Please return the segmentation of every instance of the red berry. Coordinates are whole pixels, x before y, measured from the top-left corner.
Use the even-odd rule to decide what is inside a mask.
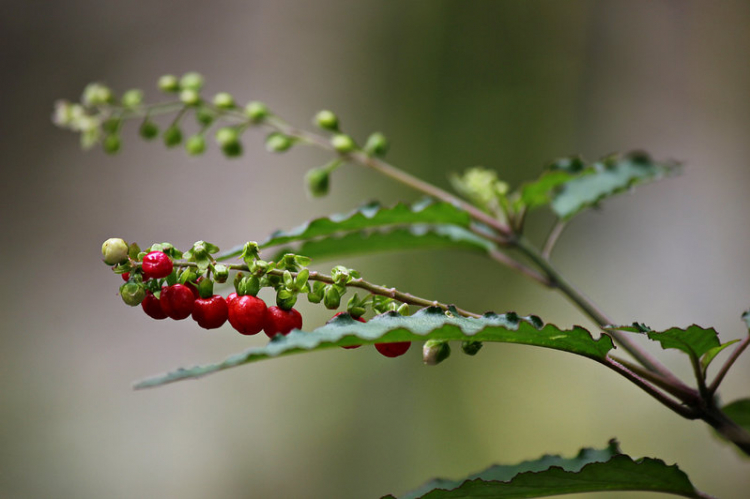
[[[195,298],[192,292],[187,286],[180,284],[176,284],[162,289],[160,300],[162,309],[167,316],[175,320],[181,320],[190,316],[194,306]]]
[[[302,317],[300,313],[293,308],[289,310],[284,310],[276,306],[272,306],[267,309],[264,325],[264,330],[267,336],[271,338],[278,334],[287,335],[293,329],[300,329],[302,326]]]
[[[146,314],[152,318],[157,320],[166,319],[167,317],[161,306],[160,299],[155,296],[152,292],[147,290],[146,292],[146,296],[141,304],[142,308]]]
[[[228,308],[228,319],[231,325],[239,332],[244,335],[253,335],[259,333],[263,328],[267,309],[264,301],[252,295],[238,296],[229,303]]]
[[[226,300],[221,295],[214,295],[208,298],[199,298],[195,300],[192,314],[192,318],[197,322],[200,327],[207,329],[213,329],[218,328],[224,324],[228,317],[228,308]]]
[[[355,349],[360,347],[363,345],[359,344],[361,345],[356,345],[344,346],[341,348],[350,349]],[[362,323],[366,323],[366,320],[361,317],[353,317],[349,316],[353,319]],[[334,315],[332,319],[346,313],[347,312],[339,312]]]
[[[232,292],[226,297],[226,301],[228,304],[232,302],[233,300],[237,298],[237,296],[238,296],[236,292]]]
[[[126,273],[121,274],[123,281],[128,281],[130,277],[130,273],[128,272],[124,272]]]
[[[200,294],[198,289],[196,285],[188,281],[183,284],[190,289],[196,299],[200,298]],[[202,279],[201,277],[199,280]]]
[[[152,251],[144,256],[142,264],[142,268],[144,279],[157,278],[162,278],[168,276],[173,271],[173,264],[168,255],[160,251]]]
[[[391,358],[400,356],[406,353],[406,351],[410,348],[411,342],[396,342],[392,343],[376,343],[375,348],[383,355]]]

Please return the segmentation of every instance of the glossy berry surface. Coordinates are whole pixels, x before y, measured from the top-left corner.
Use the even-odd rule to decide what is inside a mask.
[[[130,278],[130,273],[128,272],[124,272],[126,273],[121,274],[122,280],[127,282]]]
[[[160,300],[162,309],[167,316],[175,320],[181,320],[190,316],[193,310],[195,299],[193,292],[186,286],[181,284],[176,284],[162,289]]]
[[[231,303],[234,299],[236,299],[238,295],[237,294],[236,292],[231,292],[226,298],[226,300],[227,304]]]
[[[284,310],[277,306],[272,306],[267,309],[264,326],[264,330],[267,336],[271,338],[278,334],[287,335],[293,329],[300,329],[302,326],[302,317],[300,313],[293,308],[289,310]]]
[[[228,305],[228,319],[233,328],[244,335],[253,335],[258,333],[263,329],[267,308],[264,301],[256,297],[249,295],[245,295],[234,298]]]
[[[349,346],[342,346],[342,348],[349,349],[355,349],[360,347],[363,345],[351,345]],[[362,323],[366,323],[366,320],[361,317],[353,317],[349,316],[353,319]],[[346,313],[347,312],[338,312],[332,317],[334,318]]]
[[[228,306],[225,298],[219,295],[214,295],[208,298],[199,298],[195,300],[192,314],[192,318],[197,322],[200,327],[207,329],[213,329],[218,328],[224,324],[228,318]]]
[[[141,304],[142,308],[147,315],[152,318],[159,320],[167,318],[167,315],[163,310],[161,306],[160,299],[155,296],[151,291],[146,291],[146,296]]]
[[[152,251],[144,256],[142,264],[142,268],[144,279],[157,278],[162,278],[168,276],[173,271],[173,264],[168,255],[160,251]]]
[[[406,353],[411,346],[411,342],[396,342],[392,343],[376,343],[375,346],[378,351],[383,355],[391,358],[400,356]]]

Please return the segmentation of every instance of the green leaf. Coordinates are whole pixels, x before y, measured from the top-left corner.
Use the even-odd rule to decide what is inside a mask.
[[[569,219],[585,208],[597,205],[600,201],[637,185],[660,179],[675,174],[679,166],[673,163],[657,163],[645,154],[636,152],[621,156],[611,156],[591,165],[592,173],[588,168],[575,178],[561,184],[559,192],[555,194],[551,204],[553,210],[561,219]]]
[[[710,349],[705,353],[701,359],[701,365],[704,375],[706,372],[708,367],[718,354],[726,348],[740,341],[739,339],[728,342]]]
[[[482,472],[457,481],[438,479],[429,482],[418,489],[399,497],[405,499],[531,498],[574,493],[608,491],[648,491],[669,493],[692,498],[706,497],[696,490],[686,475],[676,465],[668,466],[661,460],[650,458],[634,459],[621,453],[615,441],[610,441],[609,446],[603,450],[582,449],[574,459],[548,455],[534,461],[526,461],[514,466],[495,465]],[[395,496],[389,495],[382,499],[395,499]]]
[[[450,225],[429,226],[425,225],[415,225],[408,228],[400,228],[384,232],[361,232],[349,233],[339,237],[331,237],[307,241],[303,242],[295,251],[318,261],[384,251],[402,251],[412,249],[446,249],[451,248],[487,252],[494,249],[494,245],[486,240],[461,227]],[[274,255],[274,261],[289,252],[289,248],[284,248]]]
[[[386,209],[376,202],[369,203],[351,212],[344,214],[335,214],[328,217],[314,219],[289,231],[277,231],[259,246],[263,248],[345,232],[360,231],[364,229],[394,225],[429,224],[450,224],[465,227],[469,227],[470,219],[468,213],[448,203],[434,201],[430,199],[425,199],[411,205],[399,203],[392,207]]]
[[[720,346],[720,344],[716,330],[712,328],[703,328],[696,325],[691,325],[687,329],[673,328],[660,332],[651,331],[647,333],[649,338],[659,342],[663,349],[678,349],[697,359],[711,350]]]
[[[732,420],[747,431],[750,432],[750,398],[740,399],[730,403],[722,407],[722,411]]]
[[[501,315],[489,313],[478,319],[461,317],[444,311],[438,307],[427,307],[410,316],[405,317],[393,312],[382,314],[363,324],[343,315],[310,332],[292,331],[288,336],[277,336],[264,347],[250,349],[232,356],[218,363],[178,370],[140,382],[135,388],[148,388],[184,379],[200,377],[214,372],[265,359],[300,353],[354,345],[382,342],[423,341],[427,340],[500,342],[533,345],[574,353],[601,362],[614,346],[610,337],[605,334],[594,340],[589,331],[577,326],[566,331],[550,324],[544,326],[538,317],[532,316],[521,318],[512,313]]]
[[[586,166],[581,159],[576,157],[557,160],[545,168],[545,172],[535,181],[523,184],[515,193],[514,209],[518,211],[524,207],[531,209],[550,204],[552,209],[560,218],[567,220],[586,208],[598,205],[603,199],[627,190],[634,186],[663,178],[677,173],[678,165],[674,163],[657,163],[645,154],[640,152],[634,152],[624,155],[613,155]]]

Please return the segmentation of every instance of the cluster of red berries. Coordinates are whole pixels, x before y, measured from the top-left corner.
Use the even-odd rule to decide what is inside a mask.
[[[169,318],[176,320],[183,320],[190,316],[204,329],[217,329],[228,321],[236,331],[244,335],[254,335],[263,330],[270,339],[279,334],[286,335],[294,329],[302,329],[302,315],[293,308],[286,310],[276,306],[267,307],[263,300],[253,295],[238,295],[235,291],[226,297],[216,294],[202,297],[197,285],[187,281],[183,284],[166,285],[161,288],[158,298],[151,290],[147,290],[140,306],[148,316],[158,320]],[[170,257],[162,251],[151,251],[142,258],[141,270],[144,281],[164,278],[173,273],[174,265]],[[397,357],[403,355],[411,346],[411,342],[395,342],[393,343],[376,343],[375,348],[385,357]],[[125,273],[121,276],[126,282],[130,279],[130,273]],[[362,345],[353,345],[344,347],[351,350]],[[353,318],[362,323],[366,322],[362,317]],[[344,313],[340,311],[334,317]],[[199,278],[198,283],[204,278]]]

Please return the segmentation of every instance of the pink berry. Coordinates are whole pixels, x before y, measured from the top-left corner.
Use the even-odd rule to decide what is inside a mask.
[[[144,279],[157,278],[162,278],[168,276],[173,271],[173,263],[169,256],[160,251],[152,251],[144,256],[142,264],[142,268]]]

